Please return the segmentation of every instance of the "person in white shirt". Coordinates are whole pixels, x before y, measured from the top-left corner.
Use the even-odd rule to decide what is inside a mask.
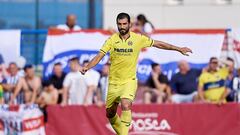
[[[92,101],[92,97],[89,97],[87,94],[87,82],[85,77],[79,72],[78,72],[81,67],[79,61],[80,60],[76,57],[73,58],[69,60],[69,64],[71,71],[66,76],[63,83],[63,96],[62,105],[67,105],[65,104],[72,105],[82,105],[86,102],[91,103]]]
[[[109,75],[109,71],[110,63],[105,63],[107,64],[103,65],[101,72],[101,76],[99,80],[98,88],[94,97],[95,104],[100,107],[104,105],[106,103],[107,95],[108,88],[109,78],[108,80]]]
[[[70,15],[67,15],[66,19],[66,23],[64,24],[56,25],[58,26],[55,28],[60,29],[67,31],[74,31],[81,30],[81,27],[76,24],[77,20],[77,19],[76,15],[72,14],[68,14]]]
[[[153,32],[154,28],[153,24],[149,21],[147,19],[143,14],[139,14],[137,17],[136,26],[136,28],[137,26],[140,32],[141,33],[145,35],[147,35]]]
[[[95,92],[96,92],[100,77],[100,73],[97,71],[93,69],[90,69],[85,75],[86,80],[87,84],[87,90],[88,88],[87,92],[88,90],[87,95],[89,97],[93,97]],[[90,61],[86,60],[83,62],[83,66],[85,66],[89,64],[89,62]],[[86,102],[85,100],[84,105],[92,104],[92,101],[90,104],[87,100]]]

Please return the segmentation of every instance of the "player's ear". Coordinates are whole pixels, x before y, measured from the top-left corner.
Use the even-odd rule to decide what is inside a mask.
[[[134,25],[130,22],[129,27],[130,25],[130,28]]]

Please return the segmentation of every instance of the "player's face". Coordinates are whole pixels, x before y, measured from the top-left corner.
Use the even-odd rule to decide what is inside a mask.
[[[121,35],[126,35],[129,31],[130,27],[130,23],[129,23],[127,18],[122,18],[124,19],[118,19],[117,22],[118,30]]]

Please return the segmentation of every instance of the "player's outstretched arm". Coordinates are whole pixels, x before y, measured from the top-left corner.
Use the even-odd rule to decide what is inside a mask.
[[[85,74],[88,70],[97,65],[100,61],[105,55],[104,53],[100,52],[89,62],[89,64],[88,65],[84,67],[79,70],[82,74]]]
[[[160,49],[169,50],[174,50],[179,52],[184,55],[188,56],[189,54],[187,53],[192,53],[192,50],[190,48],[184,47],[180,47],[169,44],[161,41],[155,40],[154,41],[154,42],[153,46]]]

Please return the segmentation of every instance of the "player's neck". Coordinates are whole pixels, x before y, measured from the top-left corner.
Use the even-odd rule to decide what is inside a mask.
[[[127,40],[130,36],[130,32],[126,33],[128,34],[123,35],[119,34],[120,38],[123,40]]]

